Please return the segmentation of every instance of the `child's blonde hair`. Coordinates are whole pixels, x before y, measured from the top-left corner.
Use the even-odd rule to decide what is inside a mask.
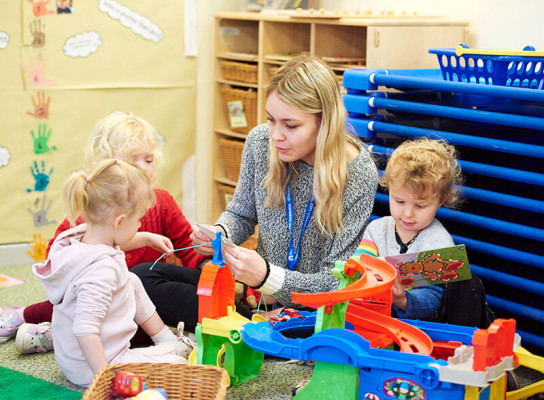
[[[70,176],[64,186],[63,195],[66,216],[73,225],[76,219],[81,216],[87,222],[96,223],[116,213],[126,213],[130,215],[137,212],[143,215],[155,200],[155,195],[148,177],[143,170],[133,163],[112,159],[105,159],[97,162],[89,175],[82,173],[75,173]]]
[[[116,158],[124,158],[124,156],[132,154],[144,148],[148,148],[153,155],[155,165],[159,165],[162,160],[162,154],[159,144],[159,137],[157,132],[151,124],[145,120],[132,114],[119,111],[114,111],[97,122],[92,131],[89,145],[86,150],[85,154],[88,165],[91,165],[100,160]]]
[[[345,131],[346,111],[343,104],[339,83],[331,68],[321,59],[302,53],[292,59],[281,67],[266,88],[267,97],[274,93],[284,102],[292,107],[305,113],[315,114],[320,121],[320,126],[316,141],[313,189],[316,202],[314,215],[317,227],[324,233],[329,234],[340,232],[343,228],[342,217],[343,217],[342,200],[347,174],[346,142],[352,143],[358,148],[357,140]],[[271,206],[283,206],[286,184],[286,164],[281,161],[277,152],[271,143],[269,153],[269,171],[263,183],[268,193],[266,205]],[[291,164],[290,169],[296,175],[295,167]]]
[[[407,186],[417,199],[421,199],[430,191],[442,201],[444,207],[455,207],[461,202],[460,190],[463,180],[460,168],[457,161],[457,154],[455,148],[442,140],[433,140],[426,138],[421,138],[403,142],[393,153],[386,166],[385,175],[379,183],[384,187],[389,188],[393,185]]]

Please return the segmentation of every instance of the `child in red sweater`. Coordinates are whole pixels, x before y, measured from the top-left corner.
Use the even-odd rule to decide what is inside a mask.
[[[98,122],[92,131],[90,144],[86,150],[86,161],[89,166],[103,159],[116,158],[136,163],[152,179],[155,167],[159,165],[162,157],[157,132],[148,122],[129,113],[113,112]],[[16,348],[23,353],[51,350],[53,346],[50,333],[50,323],[54,306],[48,301],[24,307],[8,307],[0,312],[0,344],[17,335]],[[172,196],[166,190],[155,188],[156,202],[147,212],[141,220],[141,227],[137,230],[160,234],[170,239],[174,249],[184,248],[192,246],[190,236],[192,228]],[[149,247],[125,251],[126,262],[129,269],[138,264],[155,261],[162,253]],[[194,279],[198,281],[199,273],[196,269],[206,258],[190,249],[174,253],[180,260],[183,266],[194,269]],[[57,229],[47,248],[47,255],[52,243],[58,235],[72,226],[66,218]],[[41,338],[39,347],[35,345],[37,335]],[[80,225],[84,220],[78,219],[75,224]],[[197,313],[197,310],[187,310],[188,313]]]

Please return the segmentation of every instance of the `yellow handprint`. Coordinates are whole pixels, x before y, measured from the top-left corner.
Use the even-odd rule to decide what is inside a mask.
[[[29,244],[32,248],[33,251],[27,250],[27,254],[33,259],[37,261],[44,261],[46,258],[46,254],[47,242],[43,236],[39,233],[37,234],[33,234],[34,240],[33,242],[29,242]]]

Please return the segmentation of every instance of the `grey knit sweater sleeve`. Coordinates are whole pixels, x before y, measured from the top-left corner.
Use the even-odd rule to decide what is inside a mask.
[[[271,268],[275,271],[281,270],[280,274],[272,272],[279,281],[276,292],[270,292],[283,306],[296,307],[291,301],[291,291],[309,293],[336,290],[339,282],[330,274],[336,260],[347,260],[355,251],[367,226],[372,208],[377,187],[377,170],[369,152],[362,147],[359,155],[349,164],[346,185],[343,196],[343,219],[344,229],[341,233],[333,235],[325,235],[317,228],[313,214],[300,244],[299,239],[303,219],[313,182],[313,167],[301,161],[294,163],[299,175],[292,188],[294,214],[293,227],[293,239],[295,248],[300,247],[300,259],[294,270],[290,271],[287,266],[287,253],[291,237],[284,207],[266,207],[266,190],[261,185],[268,169],[269,134],[267,126],[263,124],[253,129],[248,136],[243,153],[240,176],[233,198],[217,222],[226,227],[230,238],[236,243],[243,243],[254,231],[255,225],[259,224],[259,234],[258,253],[271,264]]]
[[[443,289],[441,285],[434,285],[430,286],[418,287],[406,292],[407,300],[407,308],[404,312],[393,305],[396,316],[403,318],[427,320],[431,320],[435,317],[436,311],[440,305]],[[364,239],[368,239],[373,241],[378,249],[378,253],[380,257],[398,255],[400,252],[400,245],[396,242],[395,235],[395,222],[391,215],[372,221],[369,225],[364,234]],[[454,246],[452,237],[438,220],[434,219],[431,224],[421,231],[413,242],[408,248],[407,253],[411,253]]]

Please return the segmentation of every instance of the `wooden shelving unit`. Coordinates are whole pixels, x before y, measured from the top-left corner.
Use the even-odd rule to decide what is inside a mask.
[[[223,12],[215,15],[215,39],[213,121],[212,141],[213,145],[212,167],[213,181],[210,217],[214,221],[223,210],[225,202],[219,189],[220,185],[235,187],[236,181],[225,177],[225,158],[219,145],[220,139],[237,140],[243,141],[252,127],[234,129],[220,88],[242,89],[257,99],[250,110],[244,109],[245,116],[253,115],[256,123],[266,122],[264,89],[272,74],[292,55],[303,51],[321,57],[328,62],[340,77],[347,68],[438,68],[436,57],[427,52],[430,47],[454,47],[460,43],[468,43],[468,22],[449,21],[441,18],[393,17],[363,17],[359,18],[351,17],[325,18],[237,12]],[[225,78],[221,63],[222,59],[257,66],[257,78],[255,82],[245,82]],[[236,110],[238,105],[235,101],[231,105]]]

